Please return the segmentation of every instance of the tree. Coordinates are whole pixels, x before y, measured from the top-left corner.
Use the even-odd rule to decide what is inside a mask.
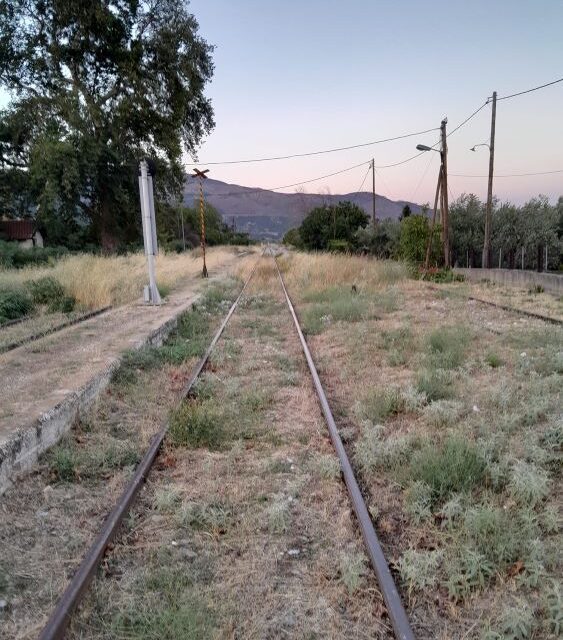
[[[183,150],[193,155],[203,136],[214,127],[212,107],[202,91],[213,74],[212,49],[198,34],[198,24],[181,0],[162,0],[152,3],[135,0],[93,0],[87,3],[76,0],[0,0],[0,84],[15,96],[7,109],[0,114],[0,172],[27,172],[36,201],[39,222],[61,219],[89,226],[94,237],[106,248],[114,248],[118,242],[140,238],[137,169],[138,161],[144,156],[155,158],[159,173],[155,184],[160,200],[178,198],[184,181],[180,163]]]
[[[283,244],[294,246],[296,248],[303,248],[303,243],[300,236],[299,229],[297,228],[292,228],[287,231],[284,236],[282,240]]]
[[[452,252],[452,264],[457,264],[461,266],[467,266],[467,257],[471,267],[477,267],[476,261],[481,259],[482,249],[484,238],[484,205],[475,194],[462,194],[459,198],[450,204],[449,213],[450,213],[449,224],[451,235],[450,245]]]
[[[411,263],[422,263],[425,258],[427,242],[429,237],[430,226],[427,217],[423,215],[412,215],[401,221],[400,241],[399,241],[401,257]],[[438,235],[435,232],[434,237]]]
[[[348,201],[344,201],[330,206],[325,205],[312,209],[303,221],[299,229],[299,234],[305,248],[309,249],[326,250],[331,242],[340,241],[337,246],[341,247],[343,242],[350,247],[354,245],[354,235],[358,228],[364,227],[368,224],[369,218],[363,210],[355,204]]]
[[[410,216],[412,212],[410,206],[407,204],[405,204],[400,215],[399,220],[402,220]]]

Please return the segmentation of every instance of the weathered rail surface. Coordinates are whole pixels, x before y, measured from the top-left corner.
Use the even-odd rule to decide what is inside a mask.
[[[366,548],[387,608],[387,613],[397,640],[415,640],[408,618],[379,541],[352,467],[341,439],[329,404],[279,267],[274,256],[278,277],[304,353],[323,414],[327,423],[330,437],[340,462],[342,474],[364,541]],[[38,640],[57,640],[63,638],[73,613],[87,590],[104,555],[150,472],[158,455],[167,433],[169,426],[167,422],[156,435],[110,514],[106,519],[99,534],[89,548],[40,635]],[[197,364],[180,394],[182,399],[188,395],[205,367],[213,350],[237,307],[262,257],[257,261],[238,295],[214,336],[205,353]]]

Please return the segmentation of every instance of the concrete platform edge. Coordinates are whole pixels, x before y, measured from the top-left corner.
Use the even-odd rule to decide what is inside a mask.
[[[43,414],[35,421],[16,430],[4,443],[0,444],[0,495],[20,477],[31,470],[41,454],[58,442],[65,433],[69,432],[82,413],[89,409],[101,393],[109,384],[113,373],[122,361],[118,356],[104,370],[92,377],[86,385],[68,395],[59,403]],[[174,317],[170,318],[143,338],[133,345],[132,349],[139,349],[145,346],[160,346],[176,327],[180,316],[197,302],[199,295],[193,295],[178,311]]]

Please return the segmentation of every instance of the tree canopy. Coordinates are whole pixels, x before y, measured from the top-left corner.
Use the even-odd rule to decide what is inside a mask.
[[[358,229],[367,225],[369,218],[363,210],[355,204],[348,201],[344,201],[333,205],[316,207],[309,212],[299,228],[299,236],[304,248],[321,250],[331,248],[331,243],[334,248],[352,248],[354,244],[355,234]]]
[[[155,159],[159,174],[154,186],[161,201],[179,198],[183,184],[182,151],[194,154],[203,136],[214,127],[212,107],[203,90],[213,74],[212,47],[198,35],[198,24],[181,0],[162,0],[150,3],[137,0],[0,0],[0,83],[13,97],[7,108],[0,113],[0,203],[5,211],[17,214],[27,209],[49,233],[86,233],[107,248],[140,238],[137,171],[139,159],[147,156]]]

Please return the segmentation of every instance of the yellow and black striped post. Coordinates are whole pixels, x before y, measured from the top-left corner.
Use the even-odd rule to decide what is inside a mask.
[[[202,250],[203,264],[202,275],[203,279],[208,277],[208,272],[206,264],[206,247],[205,224],[204,196],[203,187],[203,180],[208,176],[204,175],[210,170],[199,171],[198,169],[194,169],[193,177],[197,177],[199,180],[199,190],[200,212],[200,238]]]

